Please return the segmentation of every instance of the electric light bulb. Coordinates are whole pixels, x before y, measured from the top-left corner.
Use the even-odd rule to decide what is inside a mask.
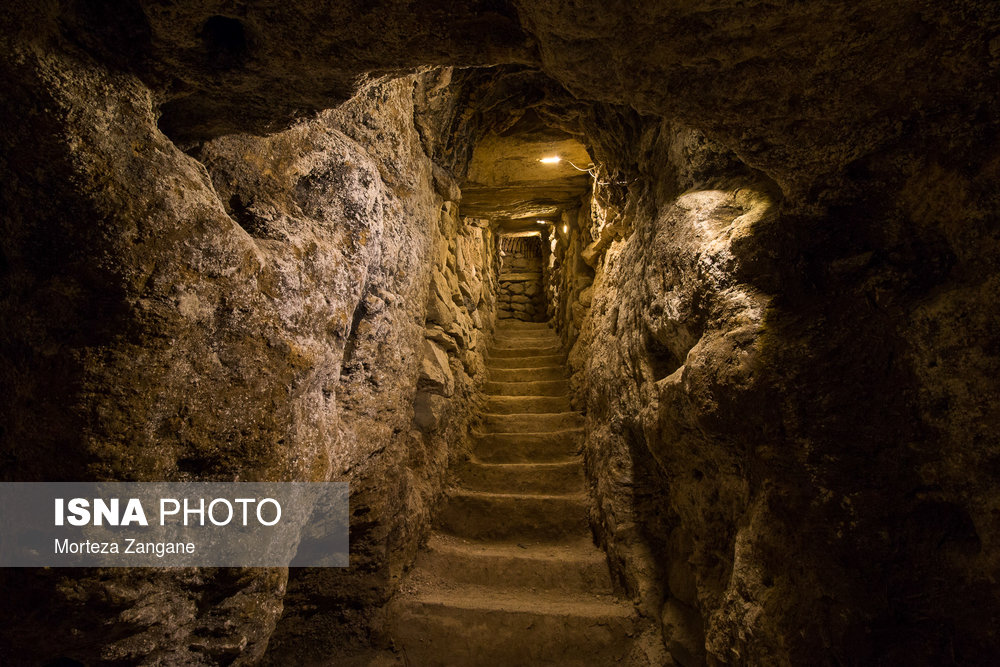
[[[552,156],[550,157],[541,158],[539,161],[544,164],[558,164],[562,159],[558,156]]]
[[[564,224],[562,228],[563,235],[564,234],[568,234],[569,228],[567,227],[569,226]]]
[[[543,224],[541,225],[547,224],[547,221],[543,220],[536,220],[537,225],[538,224]]]

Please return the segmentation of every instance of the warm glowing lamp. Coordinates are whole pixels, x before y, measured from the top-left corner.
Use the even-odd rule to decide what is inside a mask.
[[[596,179],[596,174],[594,170],[594,164],[590,163],[586,168],[582,168],[574,164],[572,161],[566,160],[568,164],[578,171],[589,173]],[[539,162],[543,164],[558,164],[564,160],[558,156],[552,156],[550,157],[546,157],[539,159]]]

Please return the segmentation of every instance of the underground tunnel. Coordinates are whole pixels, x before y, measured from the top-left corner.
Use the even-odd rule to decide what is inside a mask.
[[[983,0],[604,2],[585,0],[434,2],[12,0],[3,9],[0,295],[2,313],[0,459],[1,663],[7,665],[725,665],[850,666],[993,665],[1000,653],[1000,336],[1000,134],[1000,4]],[[284,566],[163,560],[137,568],[112,560],[13,566],[18,500],[46,483],[283,485],[347,483],[344,564],[299,566],[291,555],[317,551],[311,522],[249,548],[286,548]]]

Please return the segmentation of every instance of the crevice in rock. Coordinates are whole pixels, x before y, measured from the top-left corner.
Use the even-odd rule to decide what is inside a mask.
[[[682,366],[684,362],[667,346],[662,343],[649,333],[645,335],[646,341],[645,347],[648,361],[652,374],[652,378],[654,382],[658,381],[672,374]]]
[[[232,195],[228,201],[228,211],[237,223],[250,235],[256,237],[264,236],[264,230],[256,216],[250,210],[253,205],[253,202],[244,203],[240,194],[237,193]]]
[[[367,290],[365,287],[361,292],[362,297],[358,302],[352,314],[350,326],[346,336],[340,374],[342,377],[351,371],[357,344],[358,327],[367,313],[365,298]]]

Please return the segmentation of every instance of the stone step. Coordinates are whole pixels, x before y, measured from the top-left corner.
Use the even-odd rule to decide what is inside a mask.
[[[387,627],[406,664],[463,666],[546,665],[577,666],[623,664],[630,659],[631,638],[637,629],[634,608],[615,599],[605,556],[593,543],[588,518],[589,507],[582,461],[583,415],[572,411],[561,343],[547,324],[503,323],[488,357],[489,380],[483,387],[486,411],[473,434],[472,456],[450,468],[452,485],[434,520],[435,531],[414,564],[400,594],[390,603]]]
[[[503,304],[497,304],[497,316],[501,323],[512,322],[530,322],[534,319],[534,315],[530,315],[523,311],[512,310],[514,304],[510,304],[509,308]]]
[[[548,355],[526,356],[511,357],[489,358],[487,362],[487,369],[557,369],[562,373],[564,366],[564,356],[560,354]]]
[[[510,332],[519,333],[533,331],[547,331],[552,332],[555,330],[546,322],[536,322],[516,321],[514,322],[506,322],[498,325],[496,328],[496,333]]]
[[[531,545],[512,542],[477,542],[435,533],[429,539],[426,550],[419,555],[414,567],[415,579],[424,583],[440,577],[444,586],[463,584],[549,590],[596,594],[612,594],[612,587],[605,556],[589,538],[565,544],[543,545]]]
[[[548,349],[550,354],[565,353],[561,343],[558,339],[545,337],[547,338],[527,339],[520,338],[512,339],[499,339],[495,340],[492,346],[488,348],[489,355],[496,357],[513,355],[518,356],[511,351],[528,349],[529,350]],[[500,350],[500,354],[495,353]]]
[[[438,513],[436,523],[438,530],[449,535],[472,540],[490,540],[551,543],[579,540],[590,534],[587,518],[587,503],[584,494],[563,495],[515,494],[452,490]]]
[[[534,344],[512,345],[503,347],[495,346],[489,350],[489,358],[493,359],[517,357],[547,356],[558,355],[562,355],[562,349],[558,342],[551,344],[546,344],[538,345]]]
[[[500,337],[494,338],[493,344],[490,349],[511,348],[519,348],[528,347],[532,348],[547,347],[558,347],[561,349],[561,342],[556,336],[540,336],[524,337],[520,336],[512,337]]]
[[[495,332],[493,338],[493,346],[508,346],[512,347],[535,342],[542,342],[546,344],[560,344],[561,340],[558,334],[551,330],[532,332],[512,332],[499,330]]]
[[[546,381],[561,380],[565,379],[565,372],[562,365],[542,368],[529,368],[525,369],[509,368],[488,368],[488,374],[491,380],[499,382],[523,382]]]
[[[399,597],[393,603],[392,634],[405,655],[407,663],[424,667],[439,666],[488,667],[522,665],[560,665],[565,667],[622,664],[629,650],[628,638],[634,630],[634,609],[608,596],[530,592],[478,586],[464,586],[453,589],[434,589]]]
[[[528,340],[550,340],[558,342],[560,338],[559,334],[553,330],[549,329],[534,331],[512,331],[503,329],[494,330],[494,341],[504,340],[518,343]]]
[[[558,462],[576,456],[580,450],[583,436],[583,428],[575,428],[543,433],[494,433],[474,435],[473,446],[473,453],[479,461],[497,463],[538,462]]]
[[[486,408],[489,412],[501,414],[526,413],[557,413],[571,410],[569,396],[491,396],[486,399]]]
[[[567,411],[563,412],[543,413],[487,413],[483,415],[483,430],[488,433],[541,433],[557,431],[581,427],[583,423],[583,417],[577,412]]]
[[[585,489],[582,460],[579,456],[562,461],[538,463],[534,462],[514,463],[489,463],[471,459],[460,465],[456,471],[456,482],[464,490],[501,493],[546,494],[562,494],[583,493]]]
[[[569,384],[567,380],[544,380],[540,381],[506,382],[489,381],[484,384],[483,393],[488,396],[567,396],[569,391]]]

